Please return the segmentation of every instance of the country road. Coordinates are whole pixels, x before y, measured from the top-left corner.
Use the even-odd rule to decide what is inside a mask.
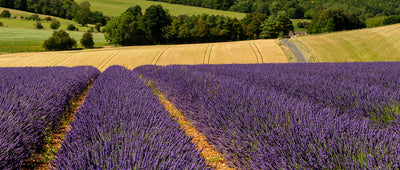
[[[303,53],[294,43],[290,42],[288,38],[286,38],[281,41],[285,43],[286,44],[287,44],[290,49],[295,55],[297,59],[298,63],[306,63],[308,62],[304,54]]]

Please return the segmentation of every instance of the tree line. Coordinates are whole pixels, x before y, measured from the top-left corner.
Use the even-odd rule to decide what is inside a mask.
[[[287,16],[286,12],[280,11],[269,16],[261,13],[254,13],[247,15],[244,19],[240,20],[226,16],[210,15],[205,14],[188,16],[189,15],[172,16],[159,5],[152,5],[142,13],[142,8],[139,6],[130,7],[123,13],[120,16],[112,18],[107,24],[104,29],[106,40],[111,43],[125,45],[165,44],[192,43],[245,40],[263,38],[276,38],[280,36],[286,36],[291,31],[293,31],[293,26],[291,21]]]
[[[89,24],[102,23],[104,26],[109,18],[99,11],[90,11],[90,3],[87,1],[85,1],[80,4],[78,4],[72,0],[0,0],[0,6],[3,7],[22,10],[25,11],[42,14],[55,16],[67,19],[74,20],[80,24],[84,25]]]
[[[154,1],[158,1],[170,3],[187,5],[208,8],[222,10],[227,10],[248,13],[253,13],[255,12],[267,14],[267,15],[275,13],[282,10],[286,11],[290,18],[294,19],[297,18],[310,19],[320,11],[332,7],[340,8],[346,12],[351,12],[353,13],[362,20],[373,17],[395,15],[400,15],[400,1],[392,0],[334,0],[336,1],[328,0],[152,0]]]

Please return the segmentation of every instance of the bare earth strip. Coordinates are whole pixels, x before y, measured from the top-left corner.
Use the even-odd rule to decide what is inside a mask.
[[[163,104],[165,108],[173,117],[185,132],[186,136],[192,137],[192,143],[196,144],[198,150],[203,150],[200,154],[200,156],[206,160],[209,164],[210,166],[215,167],[217,168],[215,169],[235,169],[227,165],[231,165],[223,156],[220,152],[217,151],[215,147],[214,147],[208,143],[205,136],[195,129],[191,122],[187,120],[187,119],[173,104],[166,99],[165,95],[164,95],[159,91],[153,87],[152,87],[154,91],[155,89],[159,100],[160,100],[161,104]]]
[[[235,42],[213,43],[197,44],[175,45],[165,46],[167,45],[142,46],[120,47],[110,47],[97,49],[47,52],[23,53],[17,53],[0,55],[0,67],[26,67],[31,66],[35,67],[54,66],[73,66],[90,65],[95,67],[102,71],[112,65],[121,65],[129,69],[133,69],[141,65],[154,64],[160,65],[181,64],[228,64],[239,63],[243,64],[250,63],[259,63],[261,59],[265,63],[288,63],[287,58],[281,48],[272,40],[255,40],[251,41],[241,41]]]
[[[70,124],[74,119],[75,114],[80,106],[82,105],[91,87],[93,82],[87,87],[81,93],[73,98],[70,105],[66,110],[62,117],[58,127],[50,132],[51,133],[48,137],[47,135],[44,143],[42,147],[44,149],[40,153],[36,153],[32,154],[31,158],[25,161],[23,169],[27,169],[46,170],[50,169],[50,162],[54,157],[55,152],[60,148],[61,148],[62,140],[64,140],[66,132],[70,130]]]

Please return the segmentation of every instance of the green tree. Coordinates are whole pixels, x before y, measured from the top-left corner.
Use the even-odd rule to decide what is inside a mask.
[[[309,33],[318,33],[329,32],[347,30],[362,28],[366,27],[365,26],[354,14],[347,12],[335,7],[333,7],[321,11],[314,15],[308,30]]]
[[[37,30],[38,29],[44,29],[44,28],[41,22],[37,21],[36,22],[35,26]]]
[[[77,42],[72,38],[70,37],[68,33],[63,30],[58,30],[60,31],[54,31],[52,37],[44,41],[43,46],[46,50],[68,50],[74,48],[72,47],[76,47]]]
[[[255,39],[259,38],[259,36],[262,30],[261,28],[262,23],[266,20],[267,16],[265,14],[261,13],[252,13],[247,15],[245,15],[247,16],[243,19],[241,21],[244,32],[242,35],[241,39]]]
[[[290,18],[288,18],[286,13],[282,11],[281,11],[274,15],[269,16],[267,20],[266,19],[262,25],[262,31],[260,35],[260,38],[275,38],[287,36],[289,32],[294,30],[294,28]]]
[[[86,48],[93,48],[94,46],[94,44],[92,32],[88,31],[85,33],[84,33],[80,41],[80,42],[82,45],[83,46]]]
[[[53,20],[50,25],[51,29],[58,29],[61,25],[60,21],[56,20]]]
[[[95,29],[99,32],[101,32],[101,27],[104,25],[101,23],[96,23],[95,25]]]
[[[146,39],[146,34],[143,22],[143,16],[141,12],[136,13],[132,13],[128,11],[131,9],[127,9],[129,10],[127,11],[120,16],[113,18],[108,22],[107,23],[104,29],[105,37],[107,41],[114,44],[127,45],[134,45],[147,44],[148,42]],[[141,8],[138,6],[134,7],[137,8]],[[140,11],[142,10],[137,10]]]
[[[0,13],[0,18],[10,18],[11,16],[11,12],[10,14],[9,10],[3,10],[1,14]]]
[[[153,5],[149,7],[148,7],[145,12],[144,18],[146,29],[147,32],[150,40],[155,44],[162,43],[163,41],[164,28],[171,24],[171,18],[167,11],[164,10],[161,5]]]
[[[71,31],[75,31],[76,29],[75,25],[74,24],[70,24],[67,26],[67,30]]]

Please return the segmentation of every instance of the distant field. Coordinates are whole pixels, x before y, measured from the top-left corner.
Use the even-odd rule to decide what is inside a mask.
[[[318,35],[304,36],[296,38],[299,40],[305,45],[316,58],[318,62],[346,62],[367,61],[365,62],[374,61],[400,61],[400,24],[374,28],[373,28],[332,33]]]
[[[44,48],[42,46],[43,41],[49,38],[52,34],[54,30],[44,30],[32,29],[16,28],[0,27],[0,54],[8,53],[23,52],[31,52],[44,51]],[[95,47],[103,46],[107,43],[102,33],[93,33],[95,45]],[[68,31],[71,37],[73,37],[78,43],[79,48],[79,41],[84,33],[85,32]]]
[[[18,19],[14,19],[0,18],[0,22],[2,22],[3,23],[5,27],[20,28],[31,28],[35,29],[35,25],[37,21],[20,19],[22,17],[27,18],[37,13],[34,13],[23,11],[11,9],[0,7],[0,13],[4,10],[9,10],[12,16],[16,16],[17,18]],[[55,18],[61,22],[61,26],[60,29],[62,29],[66,30],[68,24],[74,24],[81,31],[86,31],[90,28],[86,27],[82,27],[77,25],[79,24],[73,21],[61,18],[47,15],[37,14],[42,20],[46,17],[50,17]],[[50,22],[42,21],[40,21],[44,27],[44,29],[50,29]]]
[[[247,41],[220,43],[197,44],[179,45],[136,46],[130,47],[107,48],[87,50],[66,51],[52,52],[24,53],[20,53],[0,55],[0,67],[15,67],[38,66],[68,66],[91,65],[103,71],[108,67],[112,65],[121,65],[127,68],[132,69],[138,66],[148,64],[166,65],[173,64],[219,64],[242,63],[286,63],[289,61],[275,40],[255,40],[253,41]]]
[[[239,19],[243,18],[246,14],[242,13],[227,11],[216,10],[204,8],[188,6],[151,1],[141,0],[116,0],[118,1],[112,0],[74,0],[78,3],[85,1],[89,1],[93,10],[102,11],[104,14],[112,16],[118,16],[129,7],[136,5],[142,6],[143,12],[148,7],[154,4],[161,4],[165,8],[169,10],[170,14],[175,16],[184,14],[191,15],[203,14],[204,13],[212,15],[222,15],[226,16],[235,17]]]

